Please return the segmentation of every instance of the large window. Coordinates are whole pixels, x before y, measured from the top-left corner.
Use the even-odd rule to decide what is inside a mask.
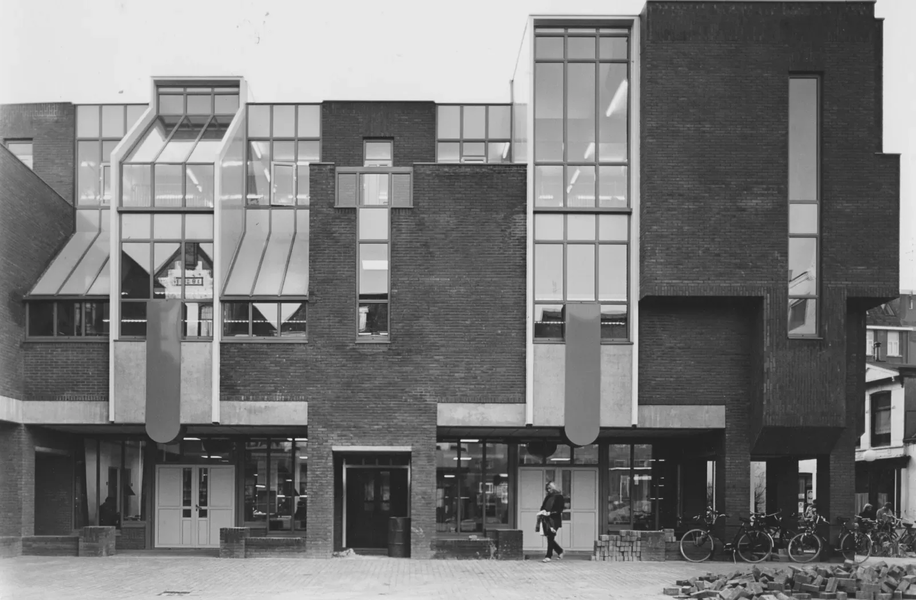
[[[79,206],[109,206],[111,202],[111,184],[110,155],[119,142],[134,125],[146,109],[148,105],[81,105],[76,107],[77,115],[77,202]]]
[[[438,443],[436,455],[437,475],[436,515],[437,531],[442,534],[472,532],[481,532],[486,529],[505,528],[509,526],[509,490],[510,486],[508,445],[476,439],[464,439],[459,441]]]
[[[609,485],[608,490],[608,526],[618,529],[637,529],[644,530],[656,528],[656,501],[653,493],[652,476],[652,446],[639,444],[610,444],[608,448]]]
[[[511,105],[438,105],[437,110],[437,162],[442,163],[474,162],[479,163],[511,163]]]
[[[280,105],[250,104],[248,108],[248,130],[249,142],[247,164],[247,206],[309,206],[309,164],[320,160],[320,105]]]
[[[789,214],[788,331],[790,336],[817,336],[819,240],[819,134],[819,78],[812,76],[794,76],[789,79],[789,125],[788,129],[789,169],[788,191],[789,195]]]
[[[307,336],[307,304],[303,302],[233,302],[226,301],[222,303],[223,315],[223,337],[236,339],[253,338],[264,338],[292,340],[301,340]]]
[[[306,528],[307,504],[307,438],[254,438],[245,443],[244,464],[244,510],[243,519],[247,526],[264,528],[271,532],[303,532]]]
[[[628,314],[629,294],[629,152],[628,31],[619,29],[541,28],[535,29],[535,168],[534,339],[540,341],[562,341],[565,336],[566,306],[570,303],[599,303],[602,340],[625,341],[629,338]]]
[[[30,301],[27,306],[28,314],[28,322],[27,337],[34,339],[46,338],[58,340],[64,338],[96,338],[107,337],[109,332],[109,303],[105,301],[77,301],[64,300],[60,301]]]
[[[5,143],[8,149],[27,166],[31,169],[33,169],[33,145],[32,140],[9,140]]]
[[[871,395],[871,447],[888,446],[891,444],[891,392],[880,392]]]
[[[146,454],[146,442],[138,440],[94,439],[84,439],[75,446],[74,473],[74,528],[79,529],[88,525],[114,526],[119,529],[130,524],[142,525],[147,519],[147,489],[144,483],[150,480],[152,465]]]
[[[212,336],[213,311],[213,214],[159,214],[129,213],[121,215],[121,337],[144,337],[146,333],[146,305],[149,300],[182,299],[182,333],[185,338],[206,338]]]

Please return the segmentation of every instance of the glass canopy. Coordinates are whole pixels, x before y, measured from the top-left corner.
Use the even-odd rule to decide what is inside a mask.
[[[231,268],[223,293],[224,297],[269,297],[308,296],[309,223],[309,210],[295,210],[295,219],[290,219],[289,212],[260,210],[247,210],[245,232]]]
[[[109,246],[110,238],[108,212],[92,209],[77,210],[76,231],[50,265],[30,292],[28,296],[95,296],[107,298],[110,290],[110,276],[108,272]]]

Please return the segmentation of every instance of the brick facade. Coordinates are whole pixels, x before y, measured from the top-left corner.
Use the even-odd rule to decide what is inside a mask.
[[[75,153],[75,105],[68,103],[37,103],[35,104],[13,104],[0,106],[0,141],[24,139],[30,139],[33,144],[33,171],[58,194],[71,205],[74,201]]]
[[[25,400],[52,400],[107,401],[109,393],[109,344],[99,342],[29,342],[24,345],[23,351],[25,378]]]
[[[24,374],[22,345],[25,338],[26,312],[23,299],[72,232],[74,228],[72,207],[34,173],[4,147],[0,147],[0,284],[4,297],[0,305],[0,395],[20,399],[24,397]]]

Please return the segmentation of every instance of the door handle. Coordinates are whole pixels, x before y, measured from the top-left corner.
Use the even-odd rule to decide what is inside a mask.
[[[199,505],[195,505],[195,510],[199,510]]]

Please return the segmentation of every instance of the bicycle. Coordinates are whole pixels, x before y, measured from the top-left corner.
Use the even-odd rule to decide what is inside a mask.
[[[894,519],[875,524],[875,530],[872,536],[874,541],[876,556],[893,557],[906,557],[916,550],[916,534],[912,523],[906,523],[899,519]],[[896,530],[901,527],[904,529],[903,536],[899,535]]]
[[[789,541],[798,533],[797,528],[790,527],[786,524],[789,519],[797,517],[797,513],[793,513],[788,517],[783,517],[781,509],[773,513],[763,515],[761,520],[764,524],[764,530],[774,539],[774,549],[778,550],[787,549]]]
[[[851,529],[848,527],[849,519],[838,517],[837,522],[843,527],[836,550],[854,564],[860,564],[870,557],[873,545],[873,541],[869,533],[860,529],[859,522],[864,523],[868,527],[868,520],[856,516],[856,522]],[[815,560],[821,553],[826,541],[818,534],[816,529],[818,524],[828,521],[818,514],[815,519],[805,519],[802,523],[803,530],[789,541],[788,552],[790,559],[796,562],[805,563]]]
[[[732,542],[722,546],[726,550],[731,550],[733,561],[737,563],[736,556],[749,563],[758,563],[766,560],[772,552],[775,540],[764,530],[760,513],[752,513],[750,518],[739,517],[741,525],[736,532]],[[712,557],[716,547],[716,539],[711,530],[721,518],[729,519],[728,514],[720,513],[708,507],[705,514],[696,516],[693,520],[702,525],[687,531],[680,539],[679,548],[684,559],[690,562],[703,562]]]

